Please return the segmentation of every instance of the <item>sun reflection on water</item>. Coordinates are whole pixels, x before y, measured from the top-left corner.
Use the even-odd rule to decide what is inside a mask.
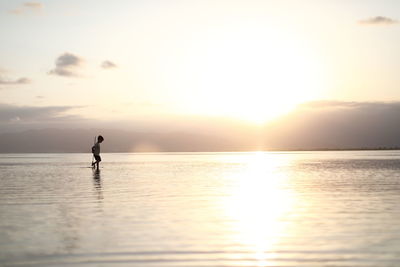
[[[289,178],[282,169],[288,159],[267,153],[257,152],[249,160],[244,163],[243,171],[235,174],[235,178],[236,182],[231,195],[225,204],[225,210],[231,224],[233,235],[233,242],[251,252],[251,256],[256,262],[257,266],[270,266],[269,258],[274,257],[273,251],[278,241],[285,233],[287,222],[285,219],[293,208],[293,198],[291,193],[287,186],[287,182]]]

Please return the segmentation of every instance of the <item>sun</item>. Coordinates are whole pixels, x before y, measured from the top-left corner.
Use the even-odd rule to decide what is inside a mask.
[[[191,54],[186,55],[189,59],[186,66],[188,70],[192,71],[191,76],[195,81],[196,93],[196,102],[190,104],[192,109],[196,108],[198,113],[233,117],[257,123],[264,123],[290,111],[298,104],[315,99],[321,96],[323,78],[321,65],[317,53],[300,39],[295,36],[284,34],[278,30],[256,29],[252,32],[237,30],[233,33],[215,37],[200,44],[201,48],[190,50]]]

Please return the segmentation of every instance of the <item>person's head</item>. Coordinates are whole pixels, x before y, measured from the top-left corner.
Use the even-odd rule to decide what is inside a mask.
[[[104,141],[104,139],[100,134],[97,139],[98,142],[100,143]]]

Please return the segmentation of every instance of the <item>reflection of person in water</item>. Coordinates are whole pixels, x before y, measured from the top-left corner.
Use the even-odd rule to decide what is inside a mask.
[[[92,152],[95,159],[95,162],[92,162],[92,167],[94,168],[96,165],[96,169],[99,170],[99,163],[101,162],[100,151],[100,142],[101,144],[104,140],[104,138],[100,135],[99,135],[95,144],[92,148]]]
[[[97,198],[100,199],[98,200],[103,199],[102,191],[102,187],[101,180],[100,170],[97,169],[93,171],[93,179],[94,187],[97,193]]]

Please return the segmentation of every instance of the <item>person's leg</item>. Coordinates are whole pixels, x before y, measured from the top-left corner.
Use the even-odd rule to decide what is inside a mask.
[[[96,166],[98,171],[99,169],[99,164],[101,161],[101,157],[98,155],[95,156],[96,162]]]

